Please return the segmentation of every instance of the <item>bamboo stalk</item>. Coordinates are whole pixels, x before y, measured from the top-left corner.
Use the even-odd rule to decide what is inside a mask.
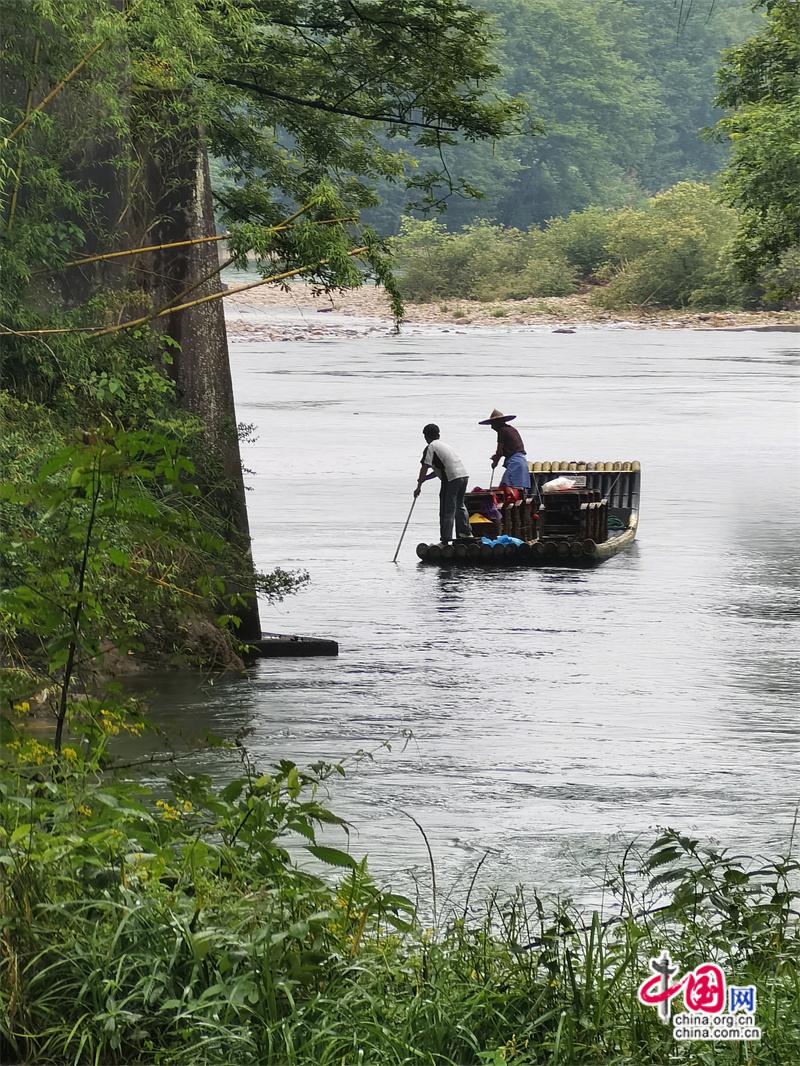
[[[84,257],[65,262],[61,267],[54,269],[65,269],[69,267],[86,265],[95,262],[105,261],[111,259],[182,247],[223,240],[231,235],[225,232],[225,234],[205,236],[197,238],[139,247]],[[51,273],[51,270],[45,270],[40,273]]]
[[[36,274],[53,272],[75,266],[83,266],[92,263],[140,254],[224,240],[230,237],[230,233],[225,233],[178,241],[139,247],[84,257],[68,261],[57,268],[35,271]],[[339,218],[316,220],[312,220],[310,224],[315,225],[322,225],[357,221],[356,216],[346,216]],[[271,227],[265,227],[265,232],[281,232],[287,229],[293,228],[293,224],[286,221]]]
[[[21,182],[21,177],[24,164],[24,159],[21,146],[18,151],[17,170],[15,176],[14,190],[10,201],[8,218],[6,224],[6,233],[10,232],[14,221]],[[26,98],[25,113],[25,119],[30,115],[34,88],[34,74],[30,82]],[[32,64],[35,72],[39,61],[41,41],[37,36],[35,43]]]
[[[28,126],[34,115],[44,110],[49,104],[66,86],[107,42],[109,38],[105,37],[87,51],[78,62],[31,111],[27,113],[14,129],[7,135],[6,141],[9,142],[13,140]],[[127,20],[133,11],[138,5],[136,0],[120,15],[123,21]]]
[[[182,300],[190,294],[212,279],[222,271],[232,264],[233,260],[229,259],[221,263],[215,268],[207,273],[197,280],[186,286],[178,293],[173,296],[172,299]]]
[[[35,115],[44,109],[66,86],[72,79],[106,43],[105,39],[92,47],[71,70],[18,124],[9,134],[6,139],[10,142],[16,138],[18,134],[24,130]]]
[[[209,294],[194,300],[164,308],[154,313],[108,327],[70,327],[17,331],[8,329],[0,330],[0,335],[33,336],[61,334],[88,333],[95,337],[104,336],[141,325],[170,314],[256,288],[262,285],[286,279],[327,264],[331,260],[326,257],[314,263],[308,264],[221,292]],[[354,257],[368,251],[368,246],[361,246],[346,252],[347,257]]]

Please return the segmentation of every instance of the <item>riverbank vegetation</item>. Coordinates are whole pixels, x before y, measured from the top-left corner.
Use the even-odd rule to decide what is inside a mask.
[[[78,729],[59,755],[23,731],[6,745],[13,757],[0,772],[0,1056],[3,1062],[116,1066],[258,1064],[399,1066],[414,1062],[431,1066],[624,1064],[789,1063],[800,1057],[800,1003],[797,862],[790,847],[775,861],[745,859],[667,829],[639,859],[629,849],[608,876],[603,911],[591,912],[520,890],[511,895],[469,893],[458,901],[432,893],[418,910],[405,896],[374,884],[367,865],[341,846],[343,824],[326,804],[325,784],[343,768],[322,763],[304,772],[288,761],[264,772],[238,747],[239,770],[223,788],[186,774],[174,763],[168,788],[157,791],[103,771],[110,736],[121,726],[110,710],[97,707],[98,727]],[[717,962],[732,984],[756,986],[760,1043],[677,1044],[652,1009],[637,1002],[637,988],[650,974],[649,961],[666,949],[684,972],[707,960]],[[8,715],[18,726],[27,709],[19,702]]]
[[[687,80],[669,73],[671,61],[651,62],[649,72],[666,72],[671,84],[694,85],[696,92],[681,93],[683,103],[702,104],[705,116],[688,139],[662,137],[649,150],[682,159],[679,182],[664,180],[672,171],[665,158],[649,171],[635,162],[638,124],[630,114],[617,126],[604,109],[599,119],[605,148],[628,163],[624,194],[616,198],[581,176],[586,154],[597,149],[597,138],[583,131],[580,150],[570,150],[561,168],[554,160],[571,141],[556,117],[564,112],[579,123],[581,93],[574,78],[551,78],[553,130],[532,141],[536,155],[528,163],[516,152],[520,170],[509,191],[508,176],[492,172],[489,197],[472,204],[468,215],[451,211],[440,220],[403,219],[395,242],[404,296],[417,302],[453,296],[483,301],[563,296],[588,291],[597,307],[616,310],[659,308],[794,308],[800,304],[800,157],[800,21],[795,3],[778,0],[754,6],[763,16],[750,26],[756,34],[722,54],[715,87],[704,63],[696,62]],[[575,32],[589,33],[586,21],[612,18],[605,5],[581,5],[581,12],[544,2],[503,4],[501,18],[528,18],[541,29],[561,20],[560,47],[548,50],[549,61],[563,63],[563,45]],[[707,34],[736,31],[732,13],[748,21],[740,6],[715,4],[703,27],[683,25],[681,61],[709,46],[719,62],[719,36],[712,45]],[[604,104],[641,110],[652,105],[646,76],[630,94],[597,91]],[[620,6],[619,18],[660,20],[660,6],[633,4]],[[690,160],[678,150],[678,143],[731,151]],[[627,48],[642,44],[632,25],[621,35]],[[670,50],[656,33],[647,47]],[[537,78],[548,63],[543,60],[529,73]],[[552,187],[562,199],[547,201],[546,191]],[[621,140],[615,150],[609,147],[615,131]],[[705,93],[692,79],[707,78]],[[548,158],[547,141],[552,141],[556,156]],[[569,198],[576,181],[583,192]],[[599,47],[591,56],[608,57]],[[513,138],[504,147],[513,154]],[[683,116],[684,134],[691,123]]]
[[[481,219],[453,233],[438,221],[406,218],[394,243],[401,289],[407,300],[423,302],[452,297],[488,302],[589,293],[596,307],[613,310],[679,308],[790,308],[800,303],[800,246],[782,250],[775,261],[745,275],[740,271],[740,217],[705,184],[683,182],[651,198],[643,198],[637,205],[615,210],[593,207],[524,231],[509,229]]]

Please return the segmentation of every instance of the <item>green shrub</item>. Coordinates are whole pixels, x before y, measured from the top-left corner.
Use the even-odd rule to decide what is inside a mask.
[[[720,203],[710,186],[684,181],[635,207],[626,207],[616,211],[594,207],[549,221],[543,229],[533,228],[525,233],[480,221],[453,233],[439,222],[405,219],[399,236],[394,242],[403,293],[410,299],[424,301],[453,296],[484,301],[565,296],[575,292],[582,282],[606,282],[592,297],[602,306],[613,309],[640,308],[733,307],[781,306],[800,299],[800,250],[789,250],[781,262],[756,283],[743,281],[734,250],[739,218],[733,209]]]
[[[457,233],[449,233],[443,225],[435,222],[404,219],[399,236],[395,242],[403,294],[410,299],[428,301],[441,296],[488,300],[496,297],[502,289],[503,279],[518,270],[525,257],[524,237],[518,230],[508,230],[485,221],[470,224]]]
[[[517,270],[503,279],[499,289],[500,294],[506,299],[524,299],[534,297],[555,297],[569,295],[576,290],[578,279],[578,271],[560,250],[550,245],[547,233],[533,228],[522,238],[526,257]]]
[[[685,181],[651,199],[644,210],[623,210],[613,219],[607,243],[609,284],[594,297],[603,307],[624,308],[629,306],[679,308],[688,306],[700,300],[705,287],[708,293],[721,283],[715,279],[720,267],[720,255],[736,232],[737,216],[733,210],[719,203],[708,186]]]
[[[559,296],[575,291],[577,272],[560,249],[550,247],[541,231],[533,230],[526,234],[481,221],[469,225],[456,233],[449,233],[441,223],[405,219],[395,244],[402,291],[406,298],[423,302],[445,297],[457,297],[485,301],[500,299],[520,299],[532,296]]]
[[[515,269],[521,252],[521,233],[481,221],[471,224],[458,233],[449,233],[441,223],[404,218],[398,238],[394,242],[403,295],[408,299],[426,302],[445,296],[472,299],[492,299],[498,287],[498,279]]]
[[[617,213],[601,207],[591,207],[581,211],[571,212],[566,218],[550,219],[542,233],[542,245],[562,254],[569,264],[575,268],[581,278],[591,277],[607,262],[609,239]]]
[[[800,308],[800,246],[784,251],[778,264],[766,271],[762,280],[764,291],[764,298],[766,302],[779,305]]]

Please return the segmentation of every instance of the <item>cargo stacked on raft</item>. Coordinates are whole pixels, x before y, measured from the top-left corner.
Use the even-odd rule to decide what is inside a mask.
[[[445,545],[421,543],[416,548],[417,557],[424,563],[488,566],[589,566],[597,564],[630,547],[637,534],[641,471],[638,461],[585,462],[581,461],[536,462],[529,462],[532,486],[529,493],[503,486],[489,489],[474,488],[465,498],[474,537]]]

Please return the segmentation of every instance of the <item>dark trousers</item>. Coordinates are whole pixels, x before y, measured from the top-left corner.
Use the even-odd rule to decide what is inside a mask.
[[[456,532],[458,536],[471,536],[471,530],[468,513],[464,501],[468,478],[464,477],[448,481],[443,481],[440,490],[440,537],[442,543],[446,543],[453,539],[453,525],[455,520]]]

